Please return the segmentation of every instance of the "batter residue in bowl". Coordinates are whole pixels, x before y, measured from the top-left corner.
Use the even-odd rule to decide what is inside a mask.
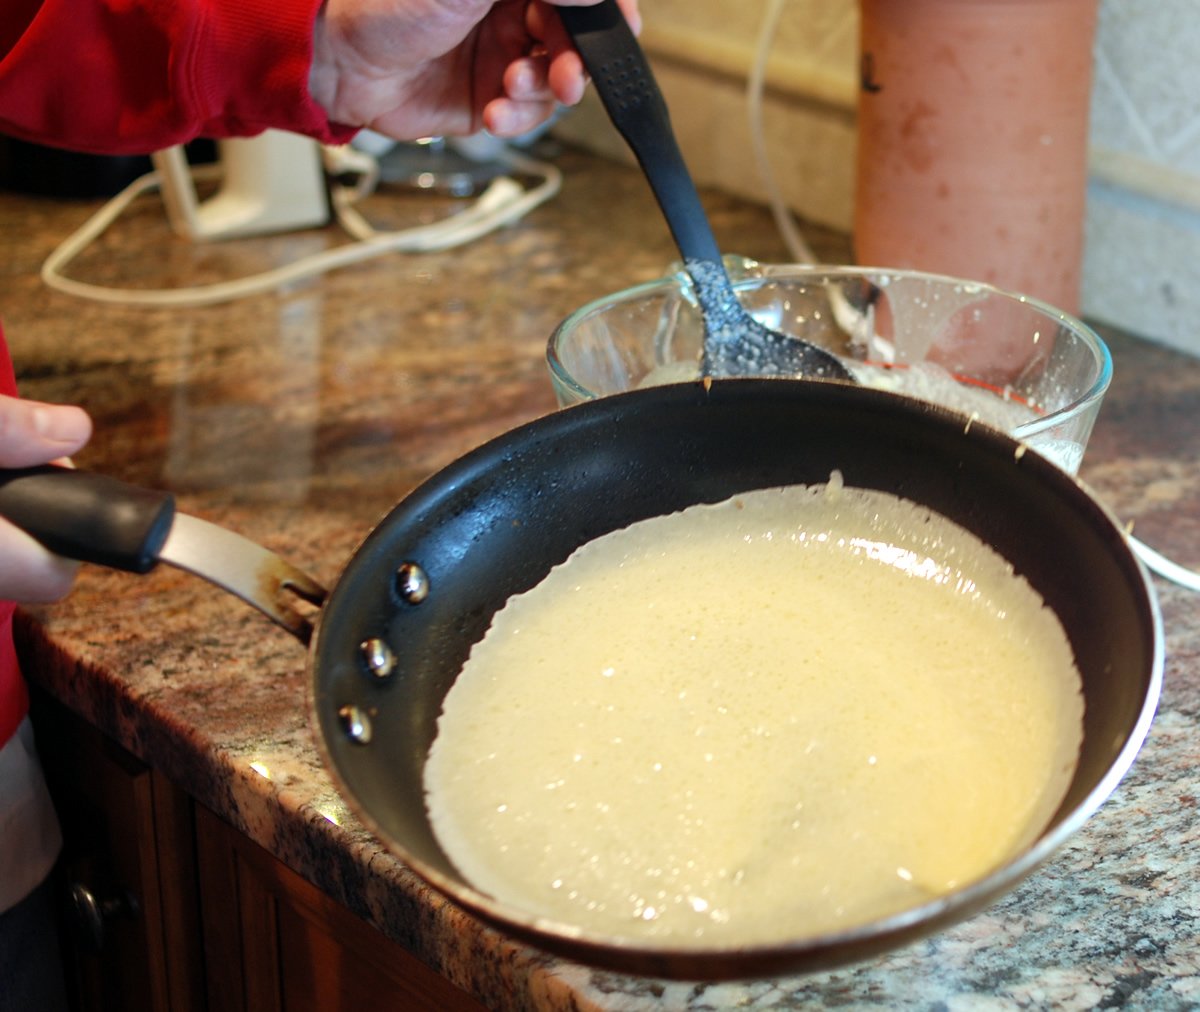
[[[885,493],[842,487],[837,475],[827,486],[764,490],[639,523],[585,545],[534,589],[507,602],[448,695],[426,769],[427,799],[435,831],[449,857],[476,888],[524,911],[600,934],[690,947],[778,942],[863,923],[954,890],[996,868],[1036,838],[1062,799],[1078,756],[1083,704],[1071,650],[1057,618],[999,555],[949,520]]]

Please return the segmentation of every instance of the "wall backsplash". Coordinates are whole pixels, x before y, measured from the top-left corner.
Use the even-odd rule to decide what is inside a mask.
[[[1083,295],[1084,314],[1200,355],[1200,260],[1200,100],[1200,25],[1194,0],[1102,0],[1096,50],[1091,129],[1092,150]],[[787,0],[771,38],[761,114],[768,160],[785,200],[801,217],[849,231],[852,219],[858,15],[856,0]],[[766,191],[752,147],[746,81],[754,63],[768,9],[767,0],[642,0],[645,27],[642,38],[668,100],[681,144],[697,179],[753,199],[765,200]],[[623,143],[612,131],[593,97],[557,127],[560,135],[627,158]]]
[[[852,0],[787,0],[770,48],[762,110],[763,134],[772,173],[789,205],[803,217],[821,224],[848,230],[851,222],[857,79],[857,4]],[[642,40],[669,104],[672,122],[696,180],[763,202],[767,193],[753,152],[746,87],[768,5],[765,0],[731,3],[727,0],[642,0],[644,23]],[[611,129],[593,91],[583,104],[559,125],[557,133],[619,157],[628,157],[623,142]],[[732,251],[754,256],[754,249]]]
[[[1200,158],[1200,27],[1195,0],[1103,0],[1096,48],[1091,127],[1092,151],[1084,282],[1085,312],[1200,356]]]

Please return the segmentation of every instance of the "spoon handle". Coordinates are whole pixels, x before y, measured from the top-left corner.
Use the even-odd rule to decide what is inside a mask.
[[[641,47],[614,0],[604,0],[592,6],[559,6],[560,17],[580,54],[610,118],[638,160],[663,213],[685,263],[696,260],[721,263],[721,255],[693,181],[675,139],[666,104]]]

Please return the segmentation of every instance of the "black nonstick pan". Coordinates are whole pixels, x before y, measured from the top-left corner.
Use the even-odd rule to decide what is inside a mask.
[[[599,399],[549,415],[487,443],[433,476],[395,507],[354,554],[318,614],[310,648],[312,711],[318,745],[347,802],[379,839],[435,887],[498,928],[548,950],[605,968],[686,979],[737,978],[813,969],[864,958],[961,919],[1012,887],[1046,858],[1096,810],[1128,769],[1149,727],[1161,687],[1163,639],[1152,587],[1113,519],[1072,477],[1007,437],[952,412],[888,393],[835,383],[739,379],[661,387]],[[422,771],[443,698],[492,616],[510,596],[534,585],[581,544],[634,521],[756,488],[827,481],[836,468],[850,485],[884,490],[928,506],[966,527],[1005,556],[1057,613],[1071,641],[1084,682],[1085,732],[1079,766],[1063,804],[1042,836],[1001,870],[922,907],[846,932],[763,947],[709,950],[652,949],[542,922],[470,889],[432,837],[423,800]],[[61,508],[68,494],[47,479],[86,486],[90,477],[16,473],[0,481],[0,514],[23,514],[25,527],[60,551],[137,570],[170,553],[170,504],[158,499],[131,505],[107,492],[108,501]],[[321,600],[321,590],[271,554],[253,546],[243,554],[233,588],[305,639],[307,624],[277,600],[293,584],[310,600]],[[713,592],[737,609],[737,592],[714,581]],[[239,553],[235,542],[210,552],[205,564]],[[34,525],[59,511],[55,531]],[[128,540],[116,554],[97,541]]]

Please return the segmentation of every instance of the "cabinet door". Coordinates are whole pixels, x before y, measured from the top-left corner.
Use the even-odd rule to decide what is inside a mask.
[[[377,1012],[425,1010],[480,1010],[484,1007],[376,929],[328,897],[206,809],[196,805],[197,845],[210,1007],[228,1012]]]
[[[64,849],[56,873],[65,968],[77,1007],[85,1012],[122,1009],[132,1012],[191,1012],[202,1007],[198,910],[195,904],[191,804],[181,792],[88,724],[45,697],[36,696],[34,714],[40,754],[63,829]]]

